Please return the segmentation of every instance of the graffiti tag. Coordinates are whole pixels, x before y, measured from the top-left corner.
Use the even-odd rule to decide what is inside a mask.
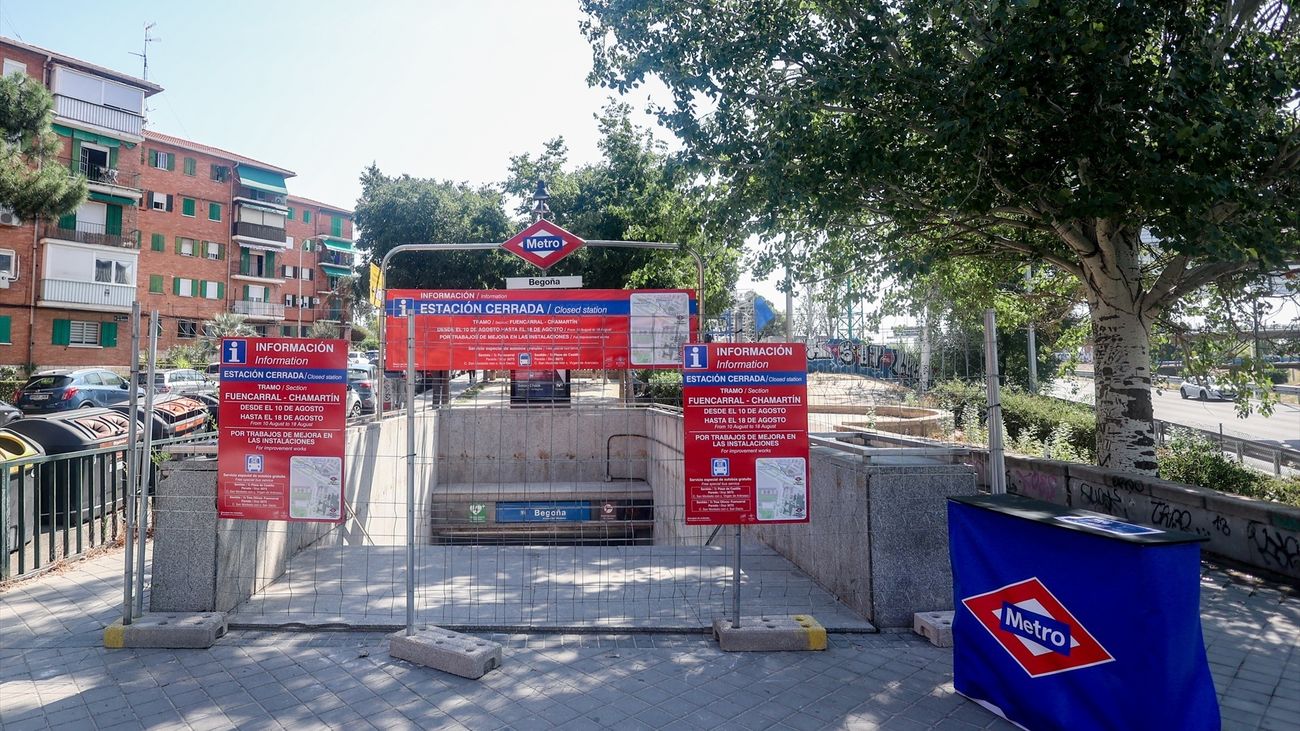
[[[1119,492],[1110,488],[1092,485],[1088,483],[1081,483],[1079,487],[1079,495],[1081,502],[1088,506],[1110,514],[1128,517],[1128,511],[1123,499]]]
[[[1257,521],[1251,521],[1248,525],[1248,539],[1254,548],[1261,556],[1266,564],[1272,564],[1284,569],[1293,569],[1300,565],[1300,541],[1293,535],[1286,535]]]

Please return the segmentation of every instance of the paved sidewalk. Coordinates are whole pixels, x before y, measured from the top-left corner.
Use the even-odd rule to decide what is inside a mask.
[[[950,651],[935,648],[908,633],[833,636],[830,649],[823,653],[723,654],[703,635],[547,636],[496,636],[507,645],[505,666],[478,681],[464,680],[388,658],[383,634],[234,632],[209,651],[103,650],[100,631],[120,613],[120,553],[112,553],[0,592],[0,725],[3,729],[178,728],[347,728],[562,728],[929,729],[1012,728],[952,691]],[[1203,582],[1203,613],[1208,650],[1223,705],[1225,728],[1295,729],[1300,721],[1300,598],[1211,568]]]

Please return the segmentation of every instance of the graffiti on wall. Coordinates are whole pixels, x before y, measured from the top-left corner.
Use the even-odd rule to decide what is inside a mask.
[[[919,377],[919,365],[916,358],[907,352],[898,348],[883,345],[866,343],[858,339],[819,337],[814,339],[806,346],[809,371],[834,372],[849,372],[884,379],[897,379],[910,382]]]

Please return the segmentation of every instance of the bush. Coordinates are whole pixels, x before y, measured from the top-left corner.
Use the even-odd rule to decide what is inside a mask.
[[[1054,459],[1089,462],[1096,462],[1096,429],[1095,416],[1091,407],[1048,397],[1029,394],[1012,388],[1002,388],[1001,393],[1003,422],[1007,432],[1015,435],[1015,443],[1031,449],[1036,443],[1049,445],[1047,452]],[[981,384],[953,380],[936,384],[929,394],[931,403],[961,416],[962,428],[969,434],[972,430],[968,414],[977,413],[986,421],[986,388]]]
[[[1206,436],[1188,430],[1172,429],[1167,447],[1158,451],[1158,474],[1163,479],[1218,490],[1224,492],[1300,506],[1300,478],[1277,478],[1244,466],[1224,456],[1218,444]]]
[[[670,370],[651,371],[645,379],[646,383],[644,395],[654,402],[678,407],[682,406],[682,377],[680,371]]]

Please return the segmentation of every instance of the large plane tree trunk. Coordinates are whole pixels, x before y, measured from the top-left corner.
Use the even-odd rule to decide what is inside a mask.
[[[1136,237],[1128,238],[1116,231],[1095,237],[1098,247],[1081,261],[1088,298],[1093,332],[1098,464],[1103,467],[1154,476],[1157,469],[1154,435],[1150,343],[1151,312],[1143,307]]]

